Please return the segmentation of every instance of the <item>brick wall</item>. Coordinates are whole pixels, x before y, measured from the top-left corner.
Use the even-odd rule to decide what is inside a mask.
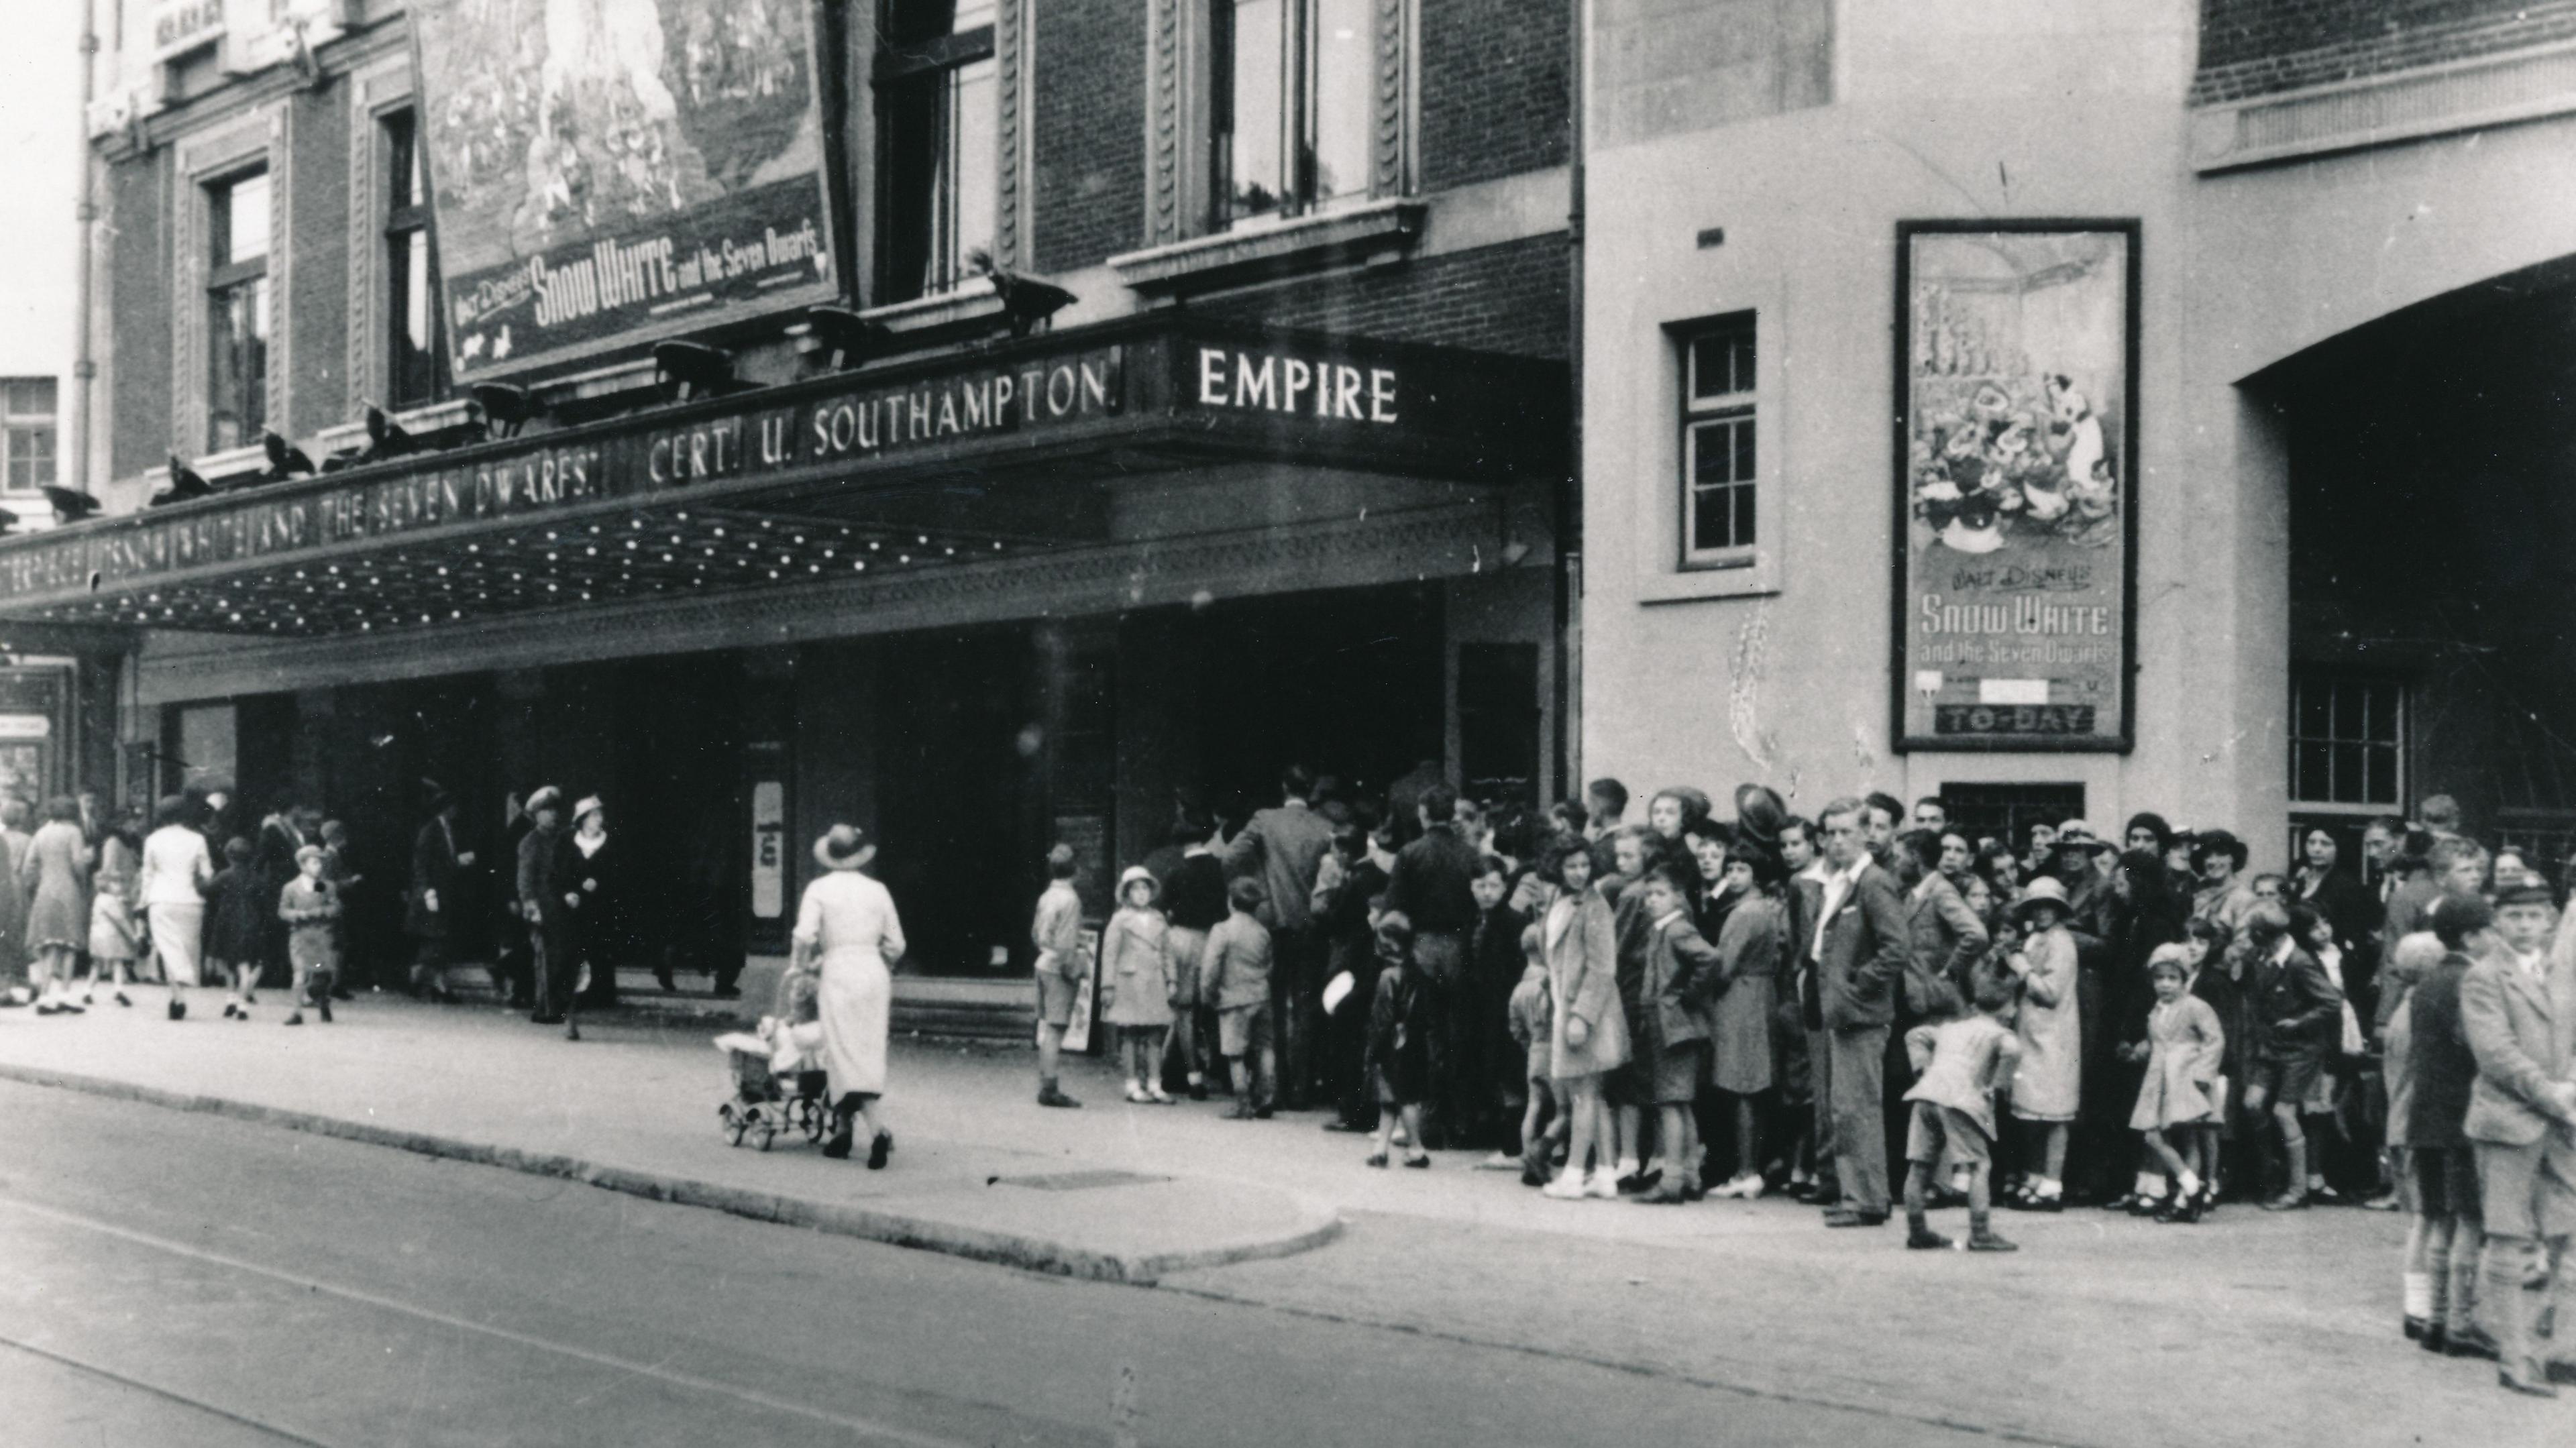
[[[165,461],[171,441],[169,278],[171,261],[165,241],[167,148],[107,168],[107,221],[109,232],[106,281],[111,305],[106,405],[112,410],[108,474],[115,478],[130,478]]]
[[[301,442],[317,430],[351,419],[348,386],[348,265],[351,228],[348,106],[344,90],[299,95],[288,120],[291,143],[286,184],[291,187],[290,273],[293,295],[287,299],[283,319],[291,334],[281,431]]]
[[[2576,0],[2203,0],[2194,103],[2220,102],[2385,74],[2576,38]]]
[[[1569,143],[1567,6],[1560,0],[1421,0],[1420,127],[1421,185],[1433,190],[1564,164]]]
[[[1554,359],[1566,357],[1569,320],[1568,265],[1565,235],[1554,233],[1379,269],[1345,272],[1198,303],[1195,309],[1231,320],[1351,334],[1387,340],[1451,345]]]
[[[1032,253],[1035,270],[1057,272],[1085,267],[1142,244],[1145,224],[1145,57],[1148,46],[1145,0],[1048,0],[1035,13],[1031,61]]]

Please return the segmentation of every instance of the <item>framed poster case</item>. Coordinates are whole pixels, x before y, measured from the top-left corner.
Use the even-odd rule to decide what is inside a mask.
[[[1892,738],[1898,750],[2126,752],[2134,745],[2140,226],[2135,219],[1900,221],[1896,268]]]

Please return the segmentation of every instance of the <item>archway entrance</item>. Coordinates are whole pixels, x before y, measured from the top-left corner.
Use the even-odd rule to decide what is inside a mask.
[[[2555,879],[2576,831],[2576,641],[2565,624],[2576,590],[2576,311],[2576,257],[2465,288],[2350,331],[2265,370],[2247,388],[2280,413],[2288,446],[2292,628],[2288,779],[2292,824],[2325,823],[2352,837],[2372,814],[2407,814],[2432,794],[2454,795],[2480,839],[2532,849]]]

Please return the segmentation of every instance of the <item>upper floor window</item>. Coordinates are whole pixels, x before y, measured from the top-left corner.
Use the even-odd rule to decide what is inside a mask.
[[[429,203],[413,111],[388,114],[382,121],[385,270],[384,304],[388,345],[385,405],[395,409],[415,407],[438,399],[448,380],[429,224]]]
[[[209,247],[207,272],[209,449],[218,452],[243,446],[257,439],[267,424],[267,353],[271,319],[268,259],[270,240],[271,178],[265,170],[235,175],[208,187]]]
[[[948,291],[973,275],[975,254],[992,248],[997,218],[1000,159],[994,0],[889,0],[874,72],[880,124],[880,217],[877,301],[897,302]]]
[[[0,379],[0,468],[4,468],[7,489],[21,493],[57,483],[57,381],[52,377]]]
[[[1682,333],[1681,564],[1685,567],[1750,567],[1760,530],[1755,317],[1743,312]]]
[[[2404,797],[2403,762],[2405,730],[2404,687],[2397,681],[2303,666],[2292,672],[2290,728],[2290,797],[2296,806],[2307,809],[2353,809],[2377,813],[2398,809]]]
[[[1300,214],[1367,197],[1371,184],[1371,134],[1374,116],[1373,7],[1369,0],[1207,0],[1212,7],[1209,51],[1213,225],[1219,231],[1236,222],[1264,216]]]

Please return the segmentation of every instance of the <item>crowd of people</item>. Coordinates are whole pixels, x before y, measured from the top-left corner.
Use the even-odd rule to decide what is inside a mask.
[[[311,809],[283,803],[248,835],[228,832],[230,793],[215,781],[214,787],[165,797],[146,820],[139,808],[104,810],[93,793],[53,798],[30,834],[31,807],[25,799],[0,800],[0,973],[12,978],[0,1006],[30,1007],[37,1016],[77,1015],[105,999],[122,1008],[135,1004],[130,989],[142,981],[166,985],[168,1018],[184,1019],[189,989],[212,986],[226,989],[223,1018],[248,1021],[260,986],[287,986],[292,1002],[285,1024],[303,1025],[307,1009],[330,1022],[332,1001],[352,999],[339,977],[344,935],[343,891],[357,884],[344,828]]]
[[[365,890],[344,825],[290,799],[242,831],[226,780],[211,777],[157,802],[148,824],[139,809],[104,810],[91,792],[50,800],[32,834],[26,800],[0,800],[0,978],[0,1007],[30,1007],[37,1016],[77,1015],[103,1001],[130,1008],[135,983],[165,985],[168,1019],[185,1020],[192,989],[223,989],[223,1020],[251,1021],[261,987],[290,991],[287,1025],[332,1021],[332,1003],[352,1001],[354,989],[403,988],[424,999],[457,1002],[451,973],[469,961],[511,1008],[578,1038],[576,1006],[613,1001],[614,969],[590,964],[640,958],[627,920],[622,849],[611,851],[604,802],[590,796],[566,811],[562,791],[547,786],[511,803],[498,882],[458,831],[458,803],[434,783],[426,785],[428,818],[412,843],[410,879],[394,891]],[[361,907],[396,913],[407,946],[360,936]]]
[[[1466,801],[1433,773],[1399,782],[1381,812],[1292,767],[1278,803],[1232,828],[1186,814],[1167,848],[1124,871],[1094,959],[1082,932],[1075,854],[1058,846],[1036,914],[1041,1106],[1069,1108],[1057,1056],[1085,979],[1095,979],[1132,1103],[1229,1096],[1237,1119],[1326,1105],[1329,1129],[1368,1133],[1367,1165],[1429,1167],[1434,1147],[1485,1149],[1549,1198],[1662,1204],[1786,1194],[1821,1207],[1827,1228],[1876,1228],[1903,1211],[1909,1247],[2013,1252],[1991,1213],[2097,1207],[2188,1226],[2235,1202],[2283,1213],[2334,1203],[2414,1213],[2403,1277],[2405,1334],[2432,1350],[2499,1360],[2506,1386],[2541,1394],[2576,1371],[2576,1331],[2552,1334],[2548,1306],[2576,1213],[2576,933],[2558,931],[2562,897],[2520,856],[2463,837],[2451,800],[2367,825],[2358,869],[2329,829],[2304,832],[2295,874],[2249,874],[2245,841],[2140,812],[2112,840],[2079,819],[2037,826],[2018,842],[1955,830],[1939,798],[1841,797],[1802,817],[1766,786],[1742,786],[1726,819],[1700,789],[1659,790],[1632,823],[1628,790],[1608,778],[1536,819]],[[1930,1212],[1966,1206],[1964,1243],[1932,1230]]]

